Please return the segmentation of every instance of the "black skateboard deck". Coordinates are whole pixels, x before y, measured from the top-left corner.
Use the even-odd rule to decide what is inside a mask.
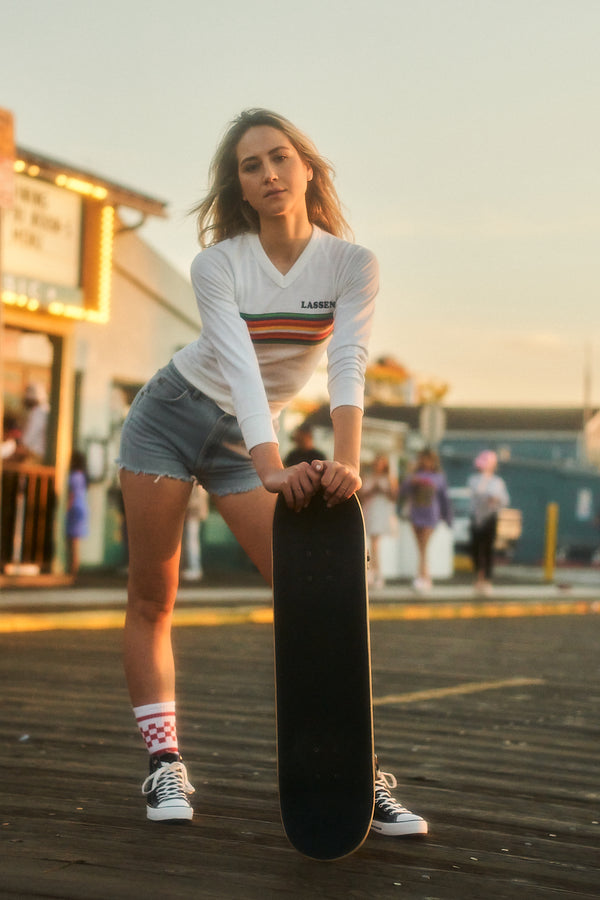
[[[274,616],[278,773],[281,814],[286,835],[297,851],[316,859],[329,860],[346,856],[360,846],[370,830],[374,804],[374,765],[365,528],[360,503],[356,497],[328,510],[321,494],[314,497],[308,508],[299,513],[289,510],[280,494],[277,502],[273,526]]]

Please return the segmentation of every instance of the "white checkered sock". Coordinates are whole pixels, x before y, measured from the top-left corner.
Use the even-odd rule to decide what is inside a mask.
[[[178,753],[178,747],[176,727],[175,701],[157,703],[134,707],[133,711],[143,738],[151,755],[166,753]]]

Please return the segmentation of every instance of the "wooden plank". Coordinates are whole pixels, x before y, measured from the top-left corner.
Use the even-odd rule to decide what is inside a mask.
[[[140,787],[147,759],[129,707],[120,664],[120,637],[117,631],[1,634],[0,659],[3,764],[0,785],[0,894],[3,898],[60,898],[64,900],[119,900],[139,893],[148,898],[338,898],[439,897],[448,900],[492,898],[597,898],[600,879],[600,840],[598,774],[598,654],[600,622],[596,617],[555,616],[546,618],[372,623],[374,697],[414,694],[413,701],[375,707],[376,745],[382,767],[395,773],[401,785],[396,795],[430,821],[430,836],[416,840],[372,836],[354,856],[331,865],[304,860],[289,847],[281,829],[276,794],[274,705],[271,628],[261,624],[175,630],[179,678],[180,741],[196,792],[196,816],[192,827],[166,828],[146,822]],[[507,686],[477,693],[452,690],[464,685],[505,680]]]

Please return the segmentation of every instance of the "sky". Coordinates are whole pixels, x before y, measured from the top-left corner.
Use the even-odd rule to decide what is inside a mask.
[[[393,355],[420,379],[449,382],[449,405],[582,405],[585,361],[590,360],[592,404],[600,406],[600,1],[586,0],[305,0],[301,3],[188,0],[102,0],[21,0],[4,6],[0,20],[0,105],[14,112],[17,143],[168,202],[169,220],[149,220],[140,234],[185,276],[198,248],[189,209],[204,193],[209,162],[226,126],[241,109],[261,105],[283,114],[308,134],[336,169],[336,185],[357,242],[372,249],[380,260],[381,284],[370,356]]]

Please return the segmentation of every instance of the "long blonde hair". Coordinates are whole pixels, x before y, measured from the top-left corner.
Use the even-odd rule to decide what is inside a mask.
[[[313,176],[307,187],[306,200],[309,222],[336,236],[352,238],[352,232],[341,210],[341,204],[333,184],[334,171],[330,163],[320,156],[312,141],[284,117],[265,109],[255,108],[244,111],[231,122],[216,151],[209,168],[209,188],[207,194],[191,211],[197,218],[198,238],[201,246],[205,247],[247,232],[258,232],[260,224],[256,211],[243,199],[238,174],[237,146],[246,131],[254,126],[270,126],[282,132],[293,145],[304,162],[312,168]]]

